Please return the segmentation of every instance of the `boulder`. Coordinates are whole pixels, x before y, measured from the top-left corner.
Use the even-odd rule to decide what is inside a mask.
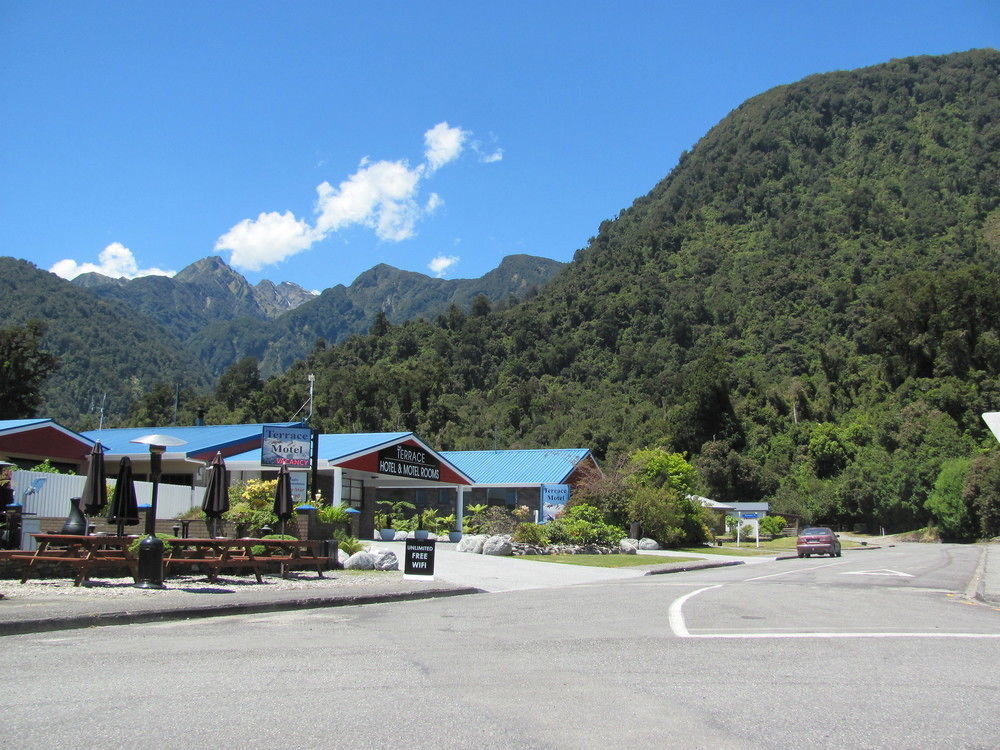
[[[394,552],[387,550],[378,550],[378,553],[373,553],[374,559],[374,569],[383,571],[390,570],[399,570],[398,558]]]
[[[407,532],[403,531],[396,531],[394,537],[393,541],[405,541],[407,537]]]
[[[503,556],[509,556],[513,554],[513,549],[510,535],[496,535],[488,537],[483,544],[482,554],[486,555]]]
[[[349,555],[341,549],[338,548],[337,553],[338,564],[342,567],[344,566],[349,558]]]
[[[439,537],[435,534],[428,532],[425,538],[428,540],[437,541]],[[417,531],[411,531],[406,534],[406,539],[413,539],[417,538]]]
[[[622,539],[619,544],[619,549],[622,554],[636,554],[638,547],[638,541],[633,539]]]
[[[375,557],[370,552],[364,551],[360,551],[349,557],[344,564],[344,569],[363,570],[374,570]]]
[[[463,535],[462,539],[458,541],[457,550],[459,552],[482,553],[484,543],[486,539],[486,535]]]
[[[638,549],[643,550],[660,550],[660,545],[656,541],[650,538],[641,538],[638,543]]]

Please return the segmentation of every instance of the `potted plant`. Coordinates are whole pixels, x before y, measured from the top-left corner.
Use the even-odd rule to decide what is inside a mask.
[[[396,524],[403,519],[407,510],[412,511],[416,510],[416,506],[412,503],[405,501],[382,500],[377,503],[385,509],[375,514],[375,523],[379,531],[382,540],[390,541],[394,538],[396,530],[400,530]]]

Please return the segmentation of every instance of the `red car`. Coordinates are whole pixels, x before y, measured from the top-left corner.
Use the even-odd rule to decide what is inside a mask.
[[[813,554],[827,554],[833,557],[841,557],[841,545],[836,534],[830,528],[822,527],[811,527],[801,531],[797,538],[796,549],[799,558],[808,557]]]

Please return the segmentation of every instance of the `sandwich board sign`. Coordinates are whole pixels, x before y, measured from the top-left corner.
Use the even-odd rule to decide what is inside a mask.
[[[404,578],[413,578],[433,581],[434,571],[435,541],[427,539],[407,539],[405,543],[404,568]]]

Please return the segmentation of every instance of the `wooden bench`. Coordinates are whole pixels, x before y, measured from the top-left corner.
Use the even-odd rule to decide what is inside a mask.
[[[134,580],[137,580],[137,559],[131,555],[128,548],[135,537],[49,534],[32,534],[38,545],[36,550],[10,555],[10,558],[24,563],[24,572],[20,583],[26,583],[35,571],[37,564],[42,562],[62,564],[75,568],[74,586],[79,586],[83,582],[89,580],[90,569],[94,567],[118,568],[127,570]]]
[[[163,562],[167,571],[182,567],[197,566],[207,568],[209,580],[216,580],[221,569],[252,570],[258,582],[262,582],[261,569],[270,564],[281,564],[283,578],[287,569],[302,567],[315,568],[319,577],[329,565],[329,559],[320,554],[322,542],[309,540],[240,539],[211,539],[169,538],[165,541],[172,547]],[[254,553],[254,547],[263,547],[263,554]]]

